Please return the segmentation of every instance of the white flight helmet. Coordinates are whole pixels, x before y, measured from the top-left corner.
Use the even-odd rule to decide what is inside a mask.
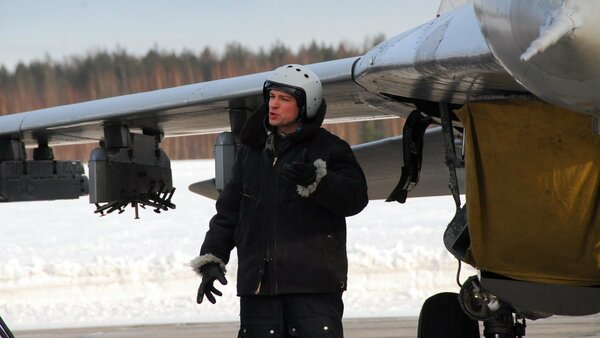
[[[265,82],[263,88],[263,97],[267,103],[269,99],[269,91],[272,89],[280,90],[292,95],[296,98],[300,112],[299,118],[303,120],[310,119],[316,115],[322,100],[322,85],[320,79],[312,70],[305,66],[297,64],[291,64],[276,68]]]

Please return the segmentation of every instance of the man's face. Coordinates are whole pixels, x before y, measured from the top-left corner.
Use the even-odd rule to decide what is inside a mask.
[[[295,97],[285,92],[273,89],[274,90],[270,90],[269,103],[269,125],[279,128],[279,131],[286,133],[293,133],[302,123],[297,121],[299,110],[296,99]]]

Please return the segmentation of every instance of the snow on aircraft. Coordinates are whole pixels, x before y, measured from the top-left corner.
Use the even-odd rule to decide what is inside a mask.
[[[586,315],[600,313],[600,94],[600,24],[595,17],[600,11],[600,2],[565,0],[462,0],[442,2],[436,19],[385,41],[361,56],[309,65],[321,78],[328,107],[327,123],[401,117],[408,119],[402,135],[353,147],[368,179],[370,198],[402,202],[408,197],[453,194],[458,209],[443,238],[446,248],[461,261],[476,267],[479,273],[463,282],[459,294],[447,293],[433,296],[424,303],[419,322],[419,337],[479,337],[477,322],[483,321],[485,337],[516,337],[525,335],[525,319],[541,319],[553,315]],[[256,74],[9,115],[0,117],[0,200],[4,202],[77,198],[89,193],[90,202],[96,204],[98,214],[121,211],[127,206],[148,206],[158,211],[174,208],[170,161],[160,146],[163,137],[220,132],[215,145],[216,179],[192,184],[191,190],[214,199],[227,181],[235,151],[236,137],[247,117],[262,102],[262,85],[270,72]],[[80,161],[58,161],[53,158],[51,146],[91,142],[101,144],[89,157],[89,181]],[[26,159],[25,147],[33,148],[33,159]],[[461,201],[461,192],[465,192],[466,204]]]

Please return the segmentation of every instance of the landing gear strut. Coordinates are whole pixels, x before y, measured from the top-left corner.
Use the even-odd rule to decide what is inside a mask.
[[[481,285],[477,276],[471,276],[467,280],[461,287],[460,293],[458,299],[460,306],[466,315],[471,319],[484,322],[484,334],[485,338],[520,338],[525,336],[526,323],[524,318],[519,322],[519,316],[515,319],[511,308],[500,300],[493,294],[484,289]]]
[[[525,334],[525,330],[526,326],[525,319],[522,319],[522,323],[514,319],[512,313],[507,311],[490,320],[484,321],[484,336],[487,338],[522,338]]]

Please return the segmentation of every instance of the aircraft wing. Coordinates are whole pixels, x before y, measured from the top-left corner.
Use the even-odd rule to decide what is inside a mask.
[[[329,109],[326,123],[404,115],[411,109],[410,102],[400,98],[463,103],[469,100],[494,98],[527,93],[495,59],[484,39],[472,6],[465,6],[383,43],[364,56],[309,65],[322,80]],[[102,126],[109,124],[126,125],[130,128],[163,133],[168,136],[218,132],[230,127],[230,112],[237,114],[255,108],[261,101],[262,85],[269,72],[256,74],[92,101],[3,116],[0,120],[0,138],[19,138],[29,146],[34,146],[42,140],[55,145],[86,142],[103,139]]]
[[[467,102],[493,100],[499,102],[511,99],[540,97],[560,106],[594,114],[598,112],[594,92],[586,88],[596,79],[570,86],[571,93],[564,95],[555,88],[561,84],[561,68],[554,69],[555,54],[548,61],[541,48],[529,62],[529,69],[512,65],[513,59],[521,59],[528,45],[519,34],[527,36],[532,44],[543,37],[531,36],[529,27],[522,28],[509,19],[514,11],[523,16],[537,13],[535,6],[516,5],[516,10],[498,18],[492,17],[506,9],[494,1],[455,1],[440,7],[440,15],[431,21],[383,42],[362,56],[309,65],[323,81],[325,98],[328,103],[328,115],[325,123],[408,116],[413,110],[440,121],[440,104],[456,107]],[[104,141],[108,146],[129,147],[134,143],[143,149],[142,142],[159,144],[163,137],[216,132],[230,130],[236,134],[248,115],[261,103],[262,85],[269,72],[255,74],[44,109],[0,117],[0,136],[10,154],[5,159],[23,160],[21,146],[43,148],[38,154],[46,154],[45,149],[54,145]],[[376,159],[377,166],[389,171],[371,170],[373,161],[362,162],[368,170],[372,196],[382,197],[389,193],[391,177],[400,175],[397,171],[403,152],[388,154],[400,140],[395,139],[357,147],[357,154],[379,155]],[[424,189],[422,195],[447,193],[445,185],[436,190]],[[130,134],[137,135],[134,142],[126,141]],[[553,49],[551,43],[545,42],[545,48]],[[424,152],[424,160],[428,161],[429,152]],[[537,21],[538,28],[546,23]],[[507,27],[499,27],[498,22],[504,23]],[[150,154],[145,162],[152,162]],[[432,160],[443,167],[439,160]],[[145,140],[152,136],[155,141]],[[50,159],[41,155],[39,159]]]
[[[473,100],[518,97],[529,94],[497,61],[485,42],[473,6],[468,5],[449,12],[421,26],[382,43],[363,56],[309,65],[321,79],[324,86],[324,96],[328,103],[328,115],[325,123],[406,116],[420,103],[443,102],[461,104]],[[15,142],[31,147],[96,142],[107,139],[106,134],[114,135],[119,126],[126,128],[128,132],[165,137],[205,133],[239,129],[246,116],[261,103],[262,85],[269,72],[250,75],[92,101],[43,109],[0,117],[0,138],[12,141],[11,149]],[[389,193],[391,177],[400,176],[399,172],[390,174],[391,170],[396,170],[402,158],[401,151],[390,156],[384,151],[379,151],[377,161],[379,168],[390,168],[390,173],[382,175],[369,175],[369,182],[388,182],[376,186],[388,188],[381,191],[373,185],[370,192],[379,199]],[[364,146],[358,149],[376,148],[391,149],[395,139]],[[428,190],[435,194],[448,193],[444,184],[436,191]],[[116,138],[124,138],[119,130]],[[382,173],[368,169],[369,173]]]
[[[94,142],[103,139],[103,125],[126,125],[133,130],[144,130],[151,133],[160,133],[166,136],[175,136],[219,132],[230,128],[230,114],[241,115],[253,111],[262,101],[262,85],[270,72],[256,74],[165,89],[43,109],[1,117],[0,138],[18,138],[30,146],[34,146],[43,141],[51,145]],[[352,81],[351,69],[357,58],[346,59],[312,65],[322,80],[328,104],[334,108],[327,118],[334,121],[352,120],[377,117],[386,114],[374,108],[366,106],[355,97],[369,96],[374,102],[385,101],[369,93]]]

